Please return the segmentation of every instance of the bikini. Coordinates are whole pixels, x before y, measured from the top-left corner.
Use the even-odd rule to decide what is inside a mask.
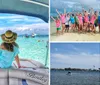
[[[61,15],[60,17],[62,24],[65,24],[66,19],[65,21],[65,15]]]

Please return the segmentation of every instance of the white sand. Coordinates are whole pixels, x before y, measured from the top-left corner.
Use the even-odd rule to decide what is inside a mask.
[[[51,36],[50,38],[52,42],[53,41],[100,41],[100,33],[95,33],[97,34],[91,33],[80,34],[78,33],[65,33],[62,35],[57,36],[55,33],[56,33],[56,29],[55,24],[53,21],[51,24],[51,30],[50,28],[51,34],[50,32]],[[95,29],[98,31],[98,28]]]

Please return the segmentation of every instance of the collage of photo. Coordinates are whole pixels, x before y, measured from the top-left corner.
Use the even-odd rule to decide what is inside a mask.
[[[50,57],[51,61],[50,60],[51,68],[50,66],[51,71],[50,76],[50,85],[100,85],[100,1],[98,0],[56,0],[50,0],[50,42],[51,40],[50,49],[51,49],[50,53]]]
[[[0,0],[0,85],[100,85],[100,0],[46,0]]]

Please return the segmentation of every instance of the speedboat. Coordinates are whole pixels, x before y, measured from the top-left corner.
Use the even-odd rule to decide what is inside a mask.
[[[69,70],[67,74],[67,75],[71,75],[72,74]]]
[[[30,36],[34,38],[34,37],[37,35],[33,33],[33,34]]]

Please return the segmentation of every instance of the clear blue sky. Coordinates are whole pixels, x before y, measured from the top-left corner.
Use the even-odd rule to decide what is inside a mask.
[[[42,20],[38,18],[34,17],[27,16],[14,14],[10,14],[0,13],[0,34],[4,33],[5,31],[9,29],[14,31],[20,34],[27,31],[27,33],[31,33],[32,32],[36,29],[37,31],[37,29],[41,31],[40,33],[45,33],[43,34],[48,33],[48,23],[46,23]],[[43,32],[40,30],[45,30]]]
[[[77,68],[93,68],[93,65],[95,65],[95,68],[99,68],[100,64],[100,44],[96,43],[52,43],[51,46],[51,67],[53,68],[57,68],[55,67],[60,68],[70,67]]]

